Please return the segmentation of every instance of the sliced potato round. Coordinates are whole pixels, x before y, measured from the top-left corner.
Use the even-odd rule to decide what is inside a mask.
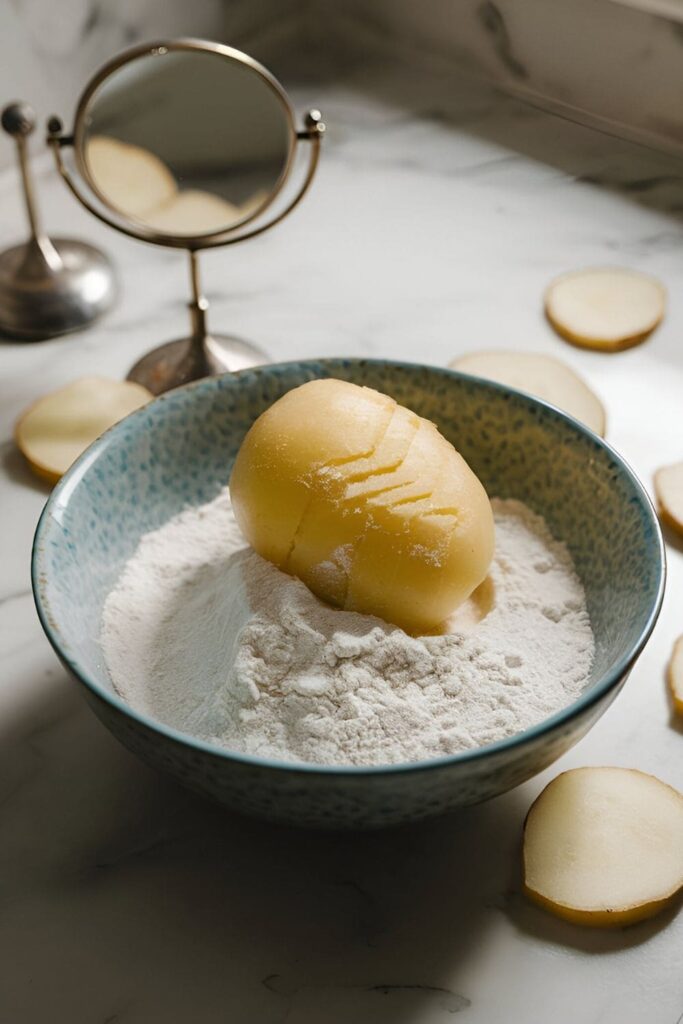
[[[557,777],[544,789],[529,811],[524,830],[524,885],[527,895],[552,913],[575,923],[600,927],[624,926],[654,915],[672,903],[683,888],[683,794],[650,775],[635,770],[611,767],[573,769]]]
[[[674,709],[679,714],[683,715],[683,635],[676,640],[673,648],[668,669],[668,678]]]
[[[561,337],[578,346],[608,352],[619,351],[638,344],[647,338],[662,320],[665,310],[666,290],[658,280],[642,273],[622,268],[594,268],[565,274],[554,280],[545,292],[545,310],[550,323]]]
[[[663,467],[656,471],[654,478],[655,493],[658,503],[660,518],[679,533],[683,533],[683,461]]]
[[[148,402],[153,396],[138,383],[95,377],[80,379],[39,399],[20,416],[15,427],[15,441],[33,471],[42,478],[54,484],[83,451],[103,432],[130,413]]]
[[[490,350],[470,353],[456,358],[449,365],[454,369],[501,383],[510,387],[525,391],[554,405],[578,419],[600,436],[604,436],[606,427],[606,415],[602,403],[581,377],[562,361],[554,357],[535,353]]]

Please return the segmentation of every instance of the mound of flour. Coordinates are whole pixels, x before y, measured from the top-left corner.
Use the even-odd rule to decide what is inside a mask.
[[[583,590],[565,546],[552,539],[542,519],[516,500],[495,500],[496,550],[489,581],[451,623],[447,634],[415,638],[375,617],[332,609],[318,600],[300,581],[285,574],[243,545],[226,490],[208,505],[186,511],[143,538],[104,605],[101,646],[115,688],[132,706],[181,731],[233,750],[285,760],[329,764],[371,765],[428,759],[499,740],[535,724],[575,699],[586,683],[595,649]]]

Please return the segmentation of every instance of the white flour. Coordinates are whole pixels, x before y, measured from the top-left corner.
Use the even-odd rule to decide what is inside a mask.
[[[552,539],[543,521],[519,502],[495,500],[496,552],[488,586],[453,620],[446,635],[414,638],[374,617],[336,610],[321,603],[299,580],[286,575],[246,547],[234,520],[227,491],[205,506],[188,510],[145,537],[105,603],[101,639],[104,654],[116,690],[136,708],[169,725],[223,747],[287,761],[363,765],[423,760],[492,742],[533,725],[577,698],[588,678],[594,649],[583,589],[565,547]]]

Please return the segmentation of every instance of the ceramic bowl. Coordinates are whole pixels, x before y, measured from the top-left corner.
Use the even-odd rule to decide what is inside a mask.
[[[615,451],[581,424],[547,404],[493,383],[440,368],[376,360],[335,359],[273,365],[202,381],[168,393],[126,418],[95,442],[62,479],[49,498],[37,529],[33,555],[33,584],[39,616],[53,648],[78,681],[88,702],[111,732],[140,757],[203,794],[243,812],[283,822],[325,827],[377,827],[434,815],[502,793],[546,768],[586,733],[618,694],[656,621],[663,594],[665,563],[660,529],[650,501],[638,479]],[[97,642],[103,601],[141,537],[189,505],[207,502],[224,486],[242,438],[255,418],[286,391],[308,380],[329,375],[378,388],[437,424],[479,475],[491,496],[519,498],[545,517],[555,536],[566,541],[584,585],[596,643],[594,666],[587,688],[578,700],[533,728],[488,746],[424,762],[367,768],[331,768],[289,764],[232,753],[197,741],[134,710],[114,692]]]

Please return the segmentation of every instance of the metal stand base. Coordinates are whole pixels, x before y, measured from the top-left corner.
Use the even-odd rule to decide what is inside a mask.
[[[35,126],[35,114],[29,105],[16,101],[3,109],[0,118],[2,127],[15,141],[30,232],[29,240],[0,254],[0,331],[11,338],[21,340],[37,340],[54,337],[85,327],[109,308],[115,296],[114,274],[109,260],[97,249],[85,243],[68,239],[50,239],[41,228],[36,205],[28,158],[27,140]]]
[[[144,386],[155,395],[206,376],[235,371],[270,362],[269,356],[259,347],[234,336],[210,334],[200,339],[193,337],[180,339],[165,343],[144,355],[130,370],[127,378]]]
[[[0,253],[0,331],[9,337],[27,341],[46,339],[84,328],[110,308],[115,296],[114,272],[108,259],[97,249],[83,242],[67,239],[47,239],[44,235]]]

